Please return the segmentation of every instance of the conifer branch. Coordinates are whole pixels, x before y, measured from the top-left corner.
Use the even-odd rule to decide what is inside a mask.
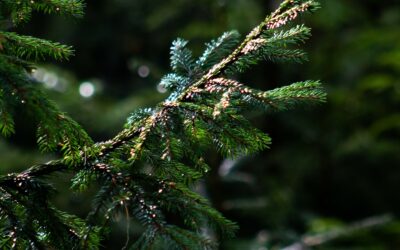
[[[72,47],[49,41],[28,36],[22,36],[12,32],[0,32],[1,46],[0,53],[5,54],[11,56],[18,57],[18,59],[29,60],[37,61],[46,59],[48,57],[58,60],[67,59],[73,55]]]
[[[19,1],[11,0],[2,0],[2,8],[9,11],[12,22],[16,25],[30,20],[33,11],[37,11],[42,12],[48,14],[58,14],[72,16],[79,18],[83,16],[85,4],[82,0],[17,0]]]
[[[86,248],[98,248],[101,229],[110,223],[116,214],[124,214],[140,223],[145,229],[145,234],[133,245],[138,249],[161,246],[169,246],[184,249],[202,249],[215,248],[215,243],[197,233],[199,228],[206,226],[226,236],[232,236],[237,227],[209,205],[206,200],[190,190],[190,184],[204,175],[209,169],[203,158],[204,150],[212,144],[226,157],[235,157],[256,153],[268,147],[271,139],[265,134],[252,126],[242,114],[244,110],[256,107],[266,110],[282,111],[304,103],[317,103],[325,101],[325,95],[318,81],[306,81],[267,91],[256,90],[229,78],[230,74],[240,72],[263,58],[296,60],[304,55],[298,50],[288,50],[281,48],[287,44],[297,45],[309,36],[309,29],[303,26],[297,26],[286,31],[277,29],[296,18],[299,13],[315,10],[317,3],[311,0],[285,0],[278,9],[247,35],[240,45],[237,32],[228,32],[207,45],[206,51],[198,60],[194,60],[185,40],[178,39],[172,43],[170,58],[173,72],[162,78],[161,83],[172,92],[167,99],[152,109],[141,109],[130,116],[123,130],[110,140],[94,144],[86,133],[73,120],[62,113],[33,86],[24,68],[4,56],[13,56],[19,59],[37,60],[45,56],[67,58],[72,52],[69,47],[12,33],[2,32],[1,46],[4,53],[0,58],[0,77],[6,84],[0,88],[0,125],[0,130],[6,135],[13,132],[13,122],[7,118],[8,103],[4,101],[16,102],[10,96],[17,94],[24,102],[24,107],[39,114],[38,145],[44,151],[62,151],[64,158],[33,166],[22,172],[0,176],[0,188],[5,190],[4,196],[24,191],[23,200],[17,202],[42,224],[46,227],[45,235],[52,231],[59,232],[57,237],[50,235],[44,240],[39,240],[36,236],[31,239],[52,247],[52,240],[68,246],[77,245]],[[42,180],[47,176],[59,171],[70,171],[74,173],[72,188],[82,191],[96,181],[101,187],[94,200],[92,210],[84,222],[54,209],[49,202],[50,190]],[[57,4],[78,4],[82,1],[52,0],[42,0],[34,8],[47,12]],[[185,229],[169,224],[163,213],[167,211],[176,213],[189,229]],[[35,199],[39,200],[44,209],[56,223],[51,226],[49,220],[36,214],[41,209],[30,202]],[[19,214],[14,216],[17,224],[26,217]],[[26,223],[33,230],[38,230],[38,224]],[[9,208],[0,201],[0,212]],[[46,194],[39,199],[41,191]]]
[[[243,42],[228,56],[217,64],[212,67],[202,78],[195,83],[187,90],[178,97],[178,100],[181,100],[192,91],[197,88],[204,84],[208,81],[222,73],[226,69],[231,65],[235,63],[246,51],[246,46],[247,46],[256,40],[260,38],[264,31],[268,29],[275,29],[280,27],[285,24],[289,21],[295,19],[298,15],[300,13],[307,11],[314,11],[319,6],[318,3],[313,0],[308,1],[300,0],[285,0],[273,14],[269,16],[260,24],[256,27],[248,34]]]

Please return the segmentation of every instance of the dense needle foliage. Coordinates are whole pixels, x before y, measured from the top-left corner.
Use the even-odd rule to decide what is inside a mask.
[[[268,147],[271,141],[268,135],[251,125],[244,115],[247,110],[281,111],[303,104],[321,103],[326,99],[319,81],[305,81],[266,91],[254,89],[236,80],[234,76],[253,66],[262,60],[303,62],[306,58],[304,52],[296,47],[309,37],[311,31],[303,25],[289,25],[297,16],[304,12],[315,10],[319,6],[314,0],[284,0],[275,12],[268,16],[241,41],[237,31],[228,32],[207,44],[204,53],[196,60],[188,47],[188,41],[179,38],[172,43],[170,55],[172,72],[161,79],[161,85],[171,92],[167,99],[153,108],[141,109],[131,114],[123,130],[109,141],[94,143],[86,132],[72,119],[62,112],[47,98],[31,75],[34,70],[34,63],[48,58],[58,60],[67,59],[74,53],[70,47],[40,39],[16,34],[8,30],[29,19],[32,11],[82,16],[84,4],[78,0],[22,1],[2,1],[1,9],[0,58],[0,129],[5,138],[15,132],[14,118],[23,112],[33,116],[37,126],[37,143],[42,152],[61,152],[62,158],[43,164],[33,166],[20,173],[13,173],[0,177],[0,244],[1,248],[32,249],[95,249],[100,247],[102,238],[107,236],[107,228],[113,220],[123,217],[127,220],[127,240],[125,248],[140,249],[214,249],[217,245],[214,235],[221,237],[232,237],[237,226],[211,207],[207,200],[194,191],[193,187],[209,170],[205,156],[206,150],[214,145],[222,155],[233,158],[256,153]],[[90,186],[99,187],[93,201],[92,210],[84,220],[59,210],[51,204],[50,197],[55,194],[53,188],[46,181],[47,176],[62,171],[73,172],[72,189],[83,192]],[[131,240],[129,236],[129,221],[140,224],[144,230],[140,238]]]

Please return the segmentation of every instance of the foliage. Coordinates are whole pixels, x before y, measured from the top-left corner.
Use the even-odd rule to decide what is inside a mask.
[[[319,103],[326,100],[319,81],[306,81],[267,91],[256,90],[236,80],[232,76],[244,71],[264,58],[274,61],[303,61],[304,53],[297,49],[291,49],[309,37],[309,29],[302,25],[286,28],[288,24],[303,12],[315,10],[319,5],[313,0],[286,0],[269,16],[240,42],[238,33],[234,31],[226,33],[207,44],[205,52],[196,61],[185,39],[177,39],[172,43],[170,55],[172,72],[161,79],[161,84],[171,91],[170,96],[154,108],[143,109],[134,113],[129,117],[124,129],[109,141],[94,143],[85,131],[73,120],[60,111],[52,102],[47,99],[30,75],[33,69],[32,62],[47,58],[66,59],[73,54],[70,47],[10,32],[1,32],[0,76],[1,80],[1,118],[0,128],[4,137],[15,133],[14,120],[22,111],[34,115],[37,126],[37,140],[40,151],[63,152],[62,158],[31,167],[20,173],[9,174],[0,177],[0,217],[2,236],[0,244],[5,248],[18,248],[94,249],[99,248],[108,224],[122,216],[127,220],[127,240],[124,249],[130,244],[129,227],[131,221],[141,225],[144,231],[131,247],[135,249],[143,249],[167,247],[173,249],[213,249],[217,245],[208,234],[201,232],[207,228],[220,236],[232,237],[238,227],[211,206],[209,202],[191,189],[210,169],[204,158],[207,149],[212,145],[224,156],[233,158],[256,153],[268,147],[270,138],[251,124],[244,115],[247,110],[257,108],[261,110],[281,111],[303,104]],[[97,184],[99,188],[93,200],[93,208],[85,220],[58,210],[51,204],[52,188],[44,179],[50,175],[62,171],[73,172],[72,188],[82,192]],[[31,11],[36,10],[48,13],[59,12],[81,16],[83,3],[79,1],[55,1],[6,1],[2,10],[4,22],[9,18],[14,25],[29,19]]]

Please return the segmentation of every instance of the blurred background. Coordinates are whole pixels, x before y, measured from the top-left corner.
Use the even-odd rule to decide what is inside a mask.
[[[313,37],[303,46],[309,52],[309,62],[301,64],[282,64],[262,63],[240,76],[240,80],[254,87],[265,90],[307,79],[319,79],[324,82],[328,93],[328,103],[317,107],[306,107],[279,114],[251,114],[254,124],[272,137],[273,143],[270,149],[257,155],[233,160],[220,158],[215,152],[208,160],[213,168],[203,185],[205,194],[220,211],[241,226],[236,238],[222,241],[221,249],[255,250],[280,249],[302,250],[301,244],[317,249],[400,249],[400,197],[400,2],[396,0],[377,1],[371,0],[321,0],[322,9],[313,15],[305,15],[298,20],[313,28]],[[165,98],[168,93],[158,86],[159,79],[169,71],[169,46],[177,36],[189,40],[195,55],[199,55],[207,42],[228,30],[235,29],[245,35],[279,4],[277,0],[198,0],[194,1],[176,0],[88,0],[85,17],[79,20],[39,15],[33,17],[33,21],[19,28],[18,32],[73,45],[77,54],[68,62],[40,65],[34,76],[43,82],[47,93],[65,111],[82,124],[96,141],[107,140],[121,129],[128,114],[138,108],[152,106]],[[40,155],[35,146],[34,130],[26,125],[25,117],[21,117],[17,124],[17,134],[8,141],[0,140],[1,173],[20,170],[55,156]],[[55,199],[58,206],[84,217],[91,205],[85,199],[85,194],[69,194],[68,183],[56,181],[60,193]],[[104,249],[120,249],[125,240],[125,227],[116,224],[111,237],[104,245]]]

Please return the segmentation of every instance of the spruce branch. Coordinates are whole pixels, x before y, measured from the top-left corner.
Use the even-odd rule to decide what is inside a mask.
[[[141,109],[130,116],[123,130],[110,140],[93,144],[89,136],[73,120],[62,113],[34,87],[24,68],[12,63],[5,57],[0,57],[1,79],[7,84],[0,89],[0,115],[6,114],[12,93],[22,99],[27,110],[34,110],[38,115],[38,145],[44,151],[62,150],[64,158],[33,166],[20,173],[9,174],[0,177],[0,188],[5,191],[3,197],[13,197],[22,209],[34,208],[27,214],[33,218],[37,217],[38,224],[27,224],[34,232],[39,230],[39,224],[47,225],[42,233],[47,236],[43,239],[31,239],[55,248],[50,242],[56,241],[67,246],[77,245],[84,248],[98,248],[101,230],[112,222],[113,218],[121,214],[140,223],[145,231],[133,247],[137,249],[165,246],[181,249],[211,249],[217,246],[208,238],[198,234],[199,229],[206,226],[227,236],[232,236],[237,227],[234,223],[226,219],[203,198],[190,190],[191,183],[201,178],[209,169],[203,158],[205,149],[212,144],[226,157],[238,157],[255,153],[268,147],[271,140],[266,134],[253,127],[242,113],[247,109],[258,107],[265,110],[281,111],[306,103],[316,103],[325,101],[325,95],[318,81],[306,81],[267,91],[257,90],[229,78],[230,74],[239,72],[263,58],[296,60],[304,56],[301,51],[282,48],[288,44],[296,45],[304,41],[309,35],[309,29],[301,25],[285,31],[282,27],[302,12],[314,10],[318,5],[313,0],[286,0],[239,44],[237,32],[228,32],[207,45],[206,52],[197,60],[193,59],[192,52],[188,49],[186,40],[178,39],[172,43],[170,58],[173,72],[162,78],[161,84],[172,91],[169,97],[154,108]],[[42,180],[47,176],[60,171],[73,171],[72,188],[82,191],[96,181],[101,187],[93,202],[93,208],[84,222],[54,209],[49,202],[50,189]],[[51,55],[56,58],[68,58],[70,51],[68,47],[2,31],[1,45],[5,55],[25,59],[33,59]],[[189,229],[178,227],[167,220],[166,212],[174,212]],[[0,130],[12,132],[12,122],[3,117],[0,121]],[[57,224],[51,225],[49,220],[38,215],[41,205]],[[43,4],[79,3],[80,1],[49,1],[37,1]],[[21,223],[26,218],[21,214],[15,214],[15,224]],[[24,193],[22,202],[14,197],[19,191]],[[11,41],[22,44],[21,48],[14,48]],[[46,8],[38,4],[35,8],[46,12]],[[59,232],[58,237],[50,235],[52,231]],[[39,204],[32,204],[31,200],[40,200]],[[8,208],[0,203],[0,211]],[[45,196],[37,197],[43,191]],[[12,210],[4,212],[12,214]]]
[[[171,48],[170,56],[171,64],[171,68],[178,73],[187,74],[187,75],[191,75],[193,66],[193,60],[191,51],[186,48],[188,41],[184,40],[185,39],[178,38],[177,40],[173,41]]]
[[[218,63],[228,55],[230,54],[233,49],[237,46],[240,41],[240,34],[236,31],[229,31],[231,32],[226,32],[221,36],[217,39],[212,41],[206,45],[206,49],[202,56],[195,63],[203,68],[203,69],[208,70],[213,66]]]
[[[259,39],[265,30],[270,29],[274,29],[280,27],[290,21],[296,18],[298,14],[307,11],[315,11],[319,6],[317,2],[313,0],[306,1],[298,0],[299,1],[291,0],[284,0],[275,12],[269,16],[260,24],[256,27],[248,34],[243,42],[228,56],[215,65],[203,76],[196,82],[187,90],[178,97],[178,100],[181,100],[192,91],[197,88],[204,84],[208,81],[217,76],[223,73],[229,66],[233,64],[241,58],[246,50],[244,49],[255,40]]]
[[[18,59],[38,61],[46,59],[48,57],[57,60],[67,59],[74,54],[72,47],[29,36],[24,36],[11,32],[0,32],[1,46],[0,53],[10,56],[17,57]]]
[[[33,9],[44,13],[49,14],[57,13],[63,15],[70,15],[79,18],[83,16],[84,14],[84,9],[85,5],[83,1],[81,0],[39,0],[35,1],[32,7]],[[32,3],[32,1],[29,2]]]
[[[12,22],[16,25],[29,21],[31,17],[32,12],[35,11],[42,12],[48,14],[58,14],[72,16],[79,18],[83,16],[85,4],[82,0],[17,0],[19,1],[11,0],[2,0],[3,9],[4,9],[9,11]]]

